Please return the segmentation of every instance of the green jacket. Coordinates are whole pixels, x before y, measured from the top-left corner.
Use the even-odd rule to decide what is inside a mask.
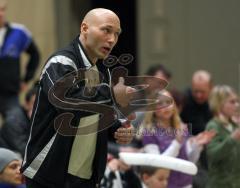
[[[223,124],[217,119],[212,119],[207,125],[207,130],[216,130],[216,135],[208,145],[207,148],[207,153],[209,169],[209,179],[207,184],[207,188],[240,188],[240,142],[235,140],[231,138],[231,132],[225,128]],[[236,129],[237,125],[233,125],[233,129]]]

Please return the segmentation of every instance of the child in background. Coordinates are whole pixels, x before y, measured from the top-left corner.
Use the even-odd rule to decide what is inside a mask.
[[[170,170],[159,168],[148,166],[140,166],[139,169],[140,177],[142,181],[142,188],[167,188],[169,175],[170,174]]]
[[[212,91],[210,95],[209,101],[210,107],[214,114],[214,117],[208,122],[206,130],[216,130],[216,136],[212,140],[207,147],[207,153],[209,169],[209,179],[207,183],[207,188],[240,188],[240,167],[239,163],[240,151],[240,126],[236,124],[239,123],[237,119],[235,119],[235,123],[232,118],[239,118],[235,116],[239,109],[239,100],[237,95],[235,91],[230,87],[226,85],[219,86],[215,86]]]
[[[215,133],[212,131],[205,131],[194,137],[188,137],[190,136],[186,127],[182,122],[179,116],[177,108],[174,102],[170,103],[171,95],[168,91],[162,91],[158,93],[158,98],[160,102],[160,105],[156,105],[156,110],[152,112],[147,113],[144,119],[141,129],[142,140],[144,147],[145,152],[150,153],[163,154],[169,156],[180,158],[186,160],[196,163],[198,161],[201,150],[202,152],[203,145],[207,144],[211,140]],[[169,178],[168,187],[171,188],[188,188],[192,187],[192,176],[178,172],[172,171]],[[166,105],[162,104],[166,102]]]

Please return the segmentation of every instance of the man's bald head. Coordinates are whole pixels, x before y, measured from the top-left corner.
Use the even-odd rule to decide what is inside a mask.
[[[203,70],[199,70],[195,72],[192,77],[192,82],[206,82],[211,83],[212,79],[211,81],[211,74],[207,71]]]
[[[119,36],[121,32],[120,21],[117,15],[112,11],[107,9],[101,8],[97,8],[89,11],[84,18],[81,24],[80,35],[80,40],[87,53],[87,54],[92,62],[95,63],[99,58],[102,59],[106,58],[108,56],[112,49],[114,47],[118,40],[118,36]]]
[[[195,101],[200,104],[204,103],[208,101],[208,99],[212,86],[212,81],[211,74],[207,71],[203,70],[199,70],[195,72],[192,77],[192,94]]]
[[[111,16],[117,19],[119,22],[120,24],[120,21],[117,15],[112,11],[108,9],[100,8],[96,8],[91,10],[85,15],[85,16],[83,20],[83,22],[90,24],[94,23],[96,20],[96,19],[107,16]]]

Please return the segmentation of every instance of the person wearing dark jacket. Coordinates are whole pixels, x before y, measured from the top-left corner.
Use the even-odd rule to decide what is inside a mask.
[[[27,143],[30,132],[30,118],[32,113],[33,105],[35,100],[36,94],[36,86],[33,87],[33,88],[28,91],[25,98],[25,103],[20,107],[22,108],[14,108],[5,120],[3,125],[0,130],[0,147],[6,148],[15,152],[20,153],[22,158],[24,155],[25,148]]]
[[[77,188],[81,187],[88,188],[97,187],[103,176],[106,165],[107,155],[107,143],[108,137],[114,136],[117,143],[128,143],[132,140],[133,134],[133,129],[129,121],[125,123],[125,127],[121,127],[121,123],[112,113],[113,105],[117,104],[121,106],[128,104],[134,90],[124,85],[124,81],[121,77],[118,84],[111,88],[111,78],[108,70],[102,62],[97,63],[97,59],[103,59],[107,57],[117,42],[121,31],[119,17],[109,9],[97,8],[88,12],[84,18],[80,28],[80,35],[75,38],[67,47],[56,52],[48,59],[46,64],[42,71],[39,83],[40,83],[31,120],[31,131],[25,154],[21,171],[26,178],[27,187],[36,188],[40,187],[53,188]]]
[[[192,131],[192,134],[195,135],[205,130],[206,124],[211,118],[212,114],[209,107],[208,100],[209,96],[212,86],[212,81],[210,73],[204,70],[198,70],[193,74],[192,81],[191,89],[188,89],[185,94],[184,98],[184,102],[181,114],[181,117],[184,123],[185,123],[189,126],[189,130]]]
[[[209,107],[208,99],[213,85],[211,75],[208,71],[204,70],[198,70],[193,74],[192,78],[192,82],[191,89],[186,90],[184,102],[181,114],[182,121],[187,124],[190,131],[194,136],[204,131],[207,123],[212,117],[212,113]],[[198,165],[198,173],[193,179],[193,188],[204,188],[207,181],[207,167],[207,163],[206,150],[204,149],[201,154]]]
[[[0,89],[0,113],[5,117],[8,111],[14,108],[19,107],[18,95],[20,91],[25,89],[28,82],[32,79],[37,68],[39,63],[39,53],[31,34],[25,26],[20,24],[12,23],[7,22],[5,16],[6,8],[7,4],[5,0],[1,0],[0,3]],[[24,51],[28,56],[29,54],[29,59],[26,68],[26,73],[23,79],[20,78],[20,57]]]

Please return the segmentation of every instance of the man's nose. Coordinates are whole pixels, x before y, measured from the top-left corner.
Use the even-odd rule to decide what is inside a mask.
[[[115,33],[111,33],[108,38],[108,42],[112,45],[115,45],[117,41],[117,37],[113,34]]]

